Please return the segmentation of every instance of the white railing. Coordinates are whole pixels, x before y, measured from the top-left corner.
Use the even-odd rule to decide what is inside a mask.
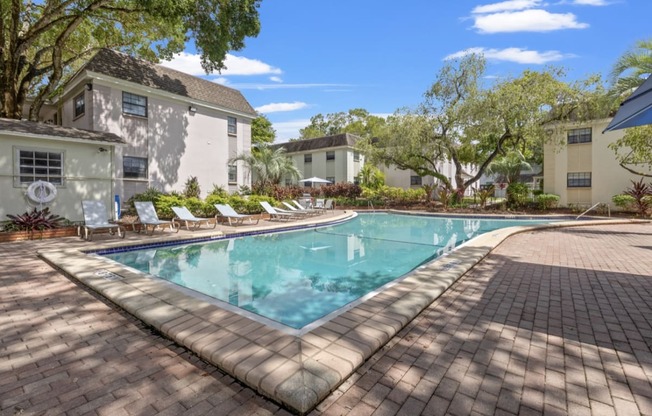
[[[583,216],[592,210],[601,205],[605,205],[607,209],[608,215],[609,218],[610,216],[610,208],[608,204],[604,204],[600,202],[598,202],[576,217],[575,220],[578,220]]]

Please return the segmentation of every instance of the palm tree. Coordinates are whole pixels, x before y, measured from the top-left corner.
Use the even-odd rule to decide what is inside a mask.
[[[279,184],[284,176],[290,177],[292,179],[299,179],[303,176],[296,166],[294,166],[291,159],[285,155],[286,150],[281,147],[274,149],[267,145],[258,145],[255,152],[241,154],[229,159],[228,163],[232,164],[238,161],[242,161],[253,175],[255,182],[255,188],[264,189],[272,185]]]
[[[531,165],[526,161],[524,156],[519,151],[511,151],[504,156],[493,161],[488,167],[486,172],[489,174],[497,174],[507,183],[513,183],[518,181],[521,170],[526,170],[531,169]]]
[[[652,74],[652,39],[650,40],[641,40],[637,42],[635,46],[623,54],[616,62],[613,67],[610,75],[612,87],[611,93],[614,97],[623,98],[644,82],[646,78]]]
[[[385,177],[383,173],[376,167],[369,163],[365,163],[358,174],[358,178],[361,186],[372,189],[378,189],[385,184]]]

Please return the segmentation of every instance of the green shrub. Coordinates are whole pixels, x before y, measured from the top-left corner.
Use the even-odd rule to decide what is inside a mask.
[[[546,210],[547,209],[551,209],[557,207],[560,199],[559,195],[549,194],[540,194],[536,196],[536,201],[540,209]]]
[[[475,196],[479,198],[480,205],[482,209],[485,209],[486,207],[487,202],[490,197],[494,195],[495,189],[496,188],[492,185],[490,186],[484,187],[475,191]]]
[[[228,197],[229,194],[227,190],[222,186],[220,186],[213,184],[213,188],[209,193],[208,195],[211,196],[211,195],[223,197]]]
[[[186,198],[200,198],[201,192],[197,176],[190,176],[185,183],[184,187],[183,194]]]
[[[618,207],[626,211],[633,210],[636,204],[636,200],[633,196],[625,194],[620,194],[612,196],[612,202]]]
[[[174,213],[170,207],[177,206],[184,206],[185,198],[177,194],[168,194],[170,195],[162,194],[154,204],[159,218],[170,219],[174,217]]]
[[[522,183],[513,182],[508,185],[506,192],[507,196],[507,204],[509,208],[520,208],[526,205],[529,199],[529,190],[528,186]]]

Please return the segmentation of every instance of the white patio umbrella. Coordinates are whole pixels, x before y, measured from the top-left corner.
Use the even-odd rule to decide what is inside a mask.
[[[632,93],[632,95],[622,102],[620,107],[613,119],[603,132],[649,124],[652,124],[652,76],[649,76],[645,82]]]
[[[323,184],[324,183],[332,183],[331,181],[317,177],[313,177],[309,178],[300,180],[298,181],[304,183],[306,182],[310,182],[312,184],[319,183]]]

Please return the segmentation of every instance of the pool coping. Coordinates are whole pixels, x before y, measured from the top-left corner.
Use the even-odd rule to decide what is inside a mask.
[[[539,229],[648,221],[618,220],[577,221],[504,228],[481,235],[463,244],[453,251],[415,270],[395,284],[347,310],[331,320],[299,336],[290,335],[208,302],[202,301],[179,290],[174,290],[162,281],[152,279],[99,257],[86,254],[89,250],[139,245],[116,241],[95,245],[84,250],[72,249],[38,251],[38,255],[59,270],[101,295],[171,339],[263,395],[301,414],[309,412],[350,376],[359,367],[457,280],[507,238],[518,233]],[[324,219],[317,219],[311,224],[323,224],[348,217],[352,214],[346,212]],[[202,238],[223,237],[224,233],[207,231],[195,236]],[[250,229],[268,232],[288,227],[269,225]],[[170,242],[175,238],[155,237],[148,242]],[[188,240],[180,237],[178,241]]]

